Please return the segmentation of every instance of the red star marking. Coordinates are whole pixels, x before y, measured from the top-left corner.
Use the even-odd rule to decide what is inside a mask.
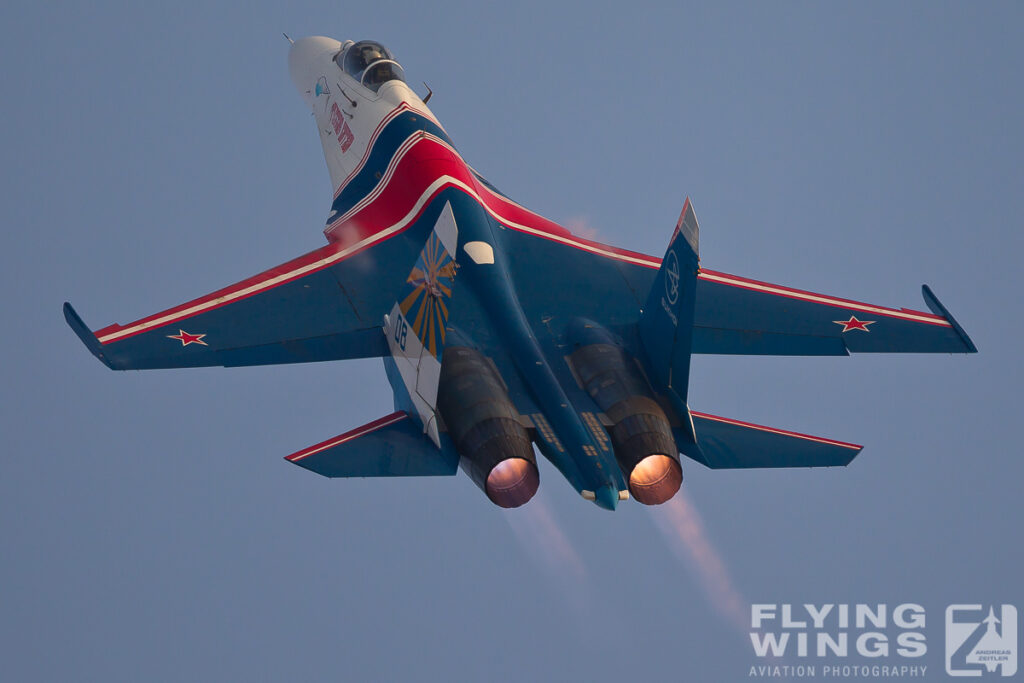
[[[850,320],[841,320],[831,321],[837,324],[844,326],[842,332],[846,332],[852,330],[861,330],[866,332],[870,332],[867,326],[873,324],[877,321],[862,321],[851,315]]]
[[[201,339],[207,335],[205,334],[191,334],[179,329],[179,335],[167,335],[168,338],[175,339],[181,341],[183,346],[186,346],[193,343],[204,345],[209,345]]]

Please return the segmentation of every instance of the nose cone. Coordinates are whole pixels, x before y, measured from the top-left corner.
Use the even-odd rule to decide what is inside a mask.
[[[326,68],[333,57],[340,51],[342,44],[338,41],[330,38],[319,36],[296,39],[290,48],[288,60],[290,75],[293,82],[301,95],[308,99],[311,91],[319,77],[326,74]]]
[[[617,508],[617,504],[619,501],[619,493],[617,489],[609,485],[602,487],[595,491],[595,497],[594,502],[601,508],[613,511]]]

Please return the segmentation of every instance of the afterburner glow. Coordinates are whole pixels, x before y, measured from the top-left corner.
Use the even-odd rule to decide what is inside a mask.
[[[682,473],[679,463],[674,459],[666,455],[657,454],[646,457],[635,466],[630,474],[629,483],[629,489],[634,499],[646,505],[654,505],[663,503],[672,498],[679,489],[682,481]]]
[[[486,485],[486,492],[489,498],[497,505],[504,508],[514,508],[523,505],[533,497],[539,486],[539,475],[536,466],[530,461],[519,458],[508,458],[497,464],[487,476]]]

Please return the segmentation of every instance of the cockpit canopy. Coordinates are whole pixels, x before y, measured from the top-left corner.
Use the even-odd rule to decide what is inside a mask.
[[[346,49],[339,53],[335,60],[342,69],[361,84],[375,92],[386,82],[392,80],[398,80],[404,82],[404,73],[402,68],[394,58],[391,52],[381,44],[374,41],[365,40],[351,44]]]

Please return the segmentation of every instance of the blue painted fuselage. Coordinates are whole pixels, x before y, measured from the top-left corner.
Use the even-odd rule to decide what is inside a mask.
[[[518,299],[516,287],[507,268],[505,255],[508,230],[492,217],[474,196],[455,188],[448,188],[432,199],[429,206],[405,237],[410,249],[422,243],[444,205],[450,202],[458,226],[459,242],[458,270],[451,302],[452,314],[448,321],[449,333],[491,349],[500,346],[506,353],[491,355],[503,379],[518,396],[525,394],[535,410],[527,414],[537,432],[536,442],[543,455],[552,462],[578,492],[593,492],[595,504],[613,510],[626,486],[609,441],[598,417],[600,412],[588,396],[574,384],[567,390],[564,383],[573,376],[559,350],[559,338],[546,327],[536,331],[530,324]],[[391,358],[385,357],[389,380],[395,393],[397,408],[412,413],[412,400]],[[462,251],[462,246],[471,242],[481,242],[493,247],[494,263],[477,263]],[[522,409],[527,402],[520,398],[516,402]],[[552,362],[552,352],[556,354],[557,362]]]

